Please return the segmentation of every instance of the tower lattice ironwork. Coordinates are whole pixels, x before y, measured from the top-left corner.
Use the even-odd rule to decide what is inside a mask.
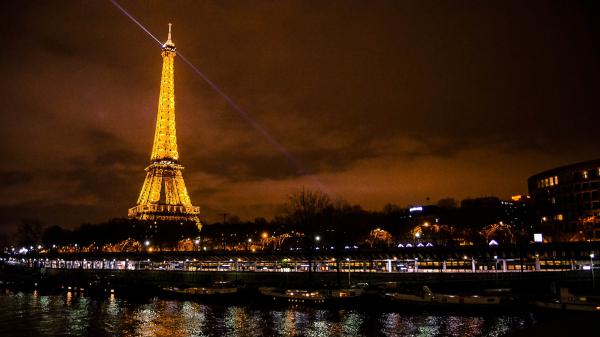
[[[179,164],[179,156],[177,146],[175,116],[174,71],[174,59],[176,55],[175,46],[171,39],[171,24],[169,24],[168,39],[163,45],[161,54],[163,59],[162,73],[156,126],[153,146],[151,156],[151,164],[146,168],[147,174],[136,205],[128,210],[128,217],[143,220],[194,221],[200,227],[199,215],[201,209],[197,206],[193,206],[189,197],[182,174],[183,166]]]

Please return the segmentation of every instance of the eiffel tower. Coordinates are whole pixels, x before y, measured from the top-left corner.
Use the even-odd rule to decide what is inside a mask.
[[[200,208],[192,204],[185,185],[182,173],[184,167],[179,164],[179,156],[177,147],[175,117],[174,74],[174,59],[176,55],[175,46],[171,39],[171,24],[169,23],[168,40],[163,44],[161,53],[163,60],[162,73],[156,127],[150,165],[146,168],[147,174],[136,205],[128,210],[128,217],[143,220],[192,221],[201,226],[199,219]]]

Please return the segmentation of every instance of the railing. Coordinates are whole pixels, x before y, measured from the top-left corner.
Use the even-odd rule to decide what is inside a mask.
[[[200,212],[200,207],[196,206],[175,205],[157,204],[150,204],[146,205],[138,205],[129,209],[128,214],[131,218],[138,215],[155,213],[164,214],[170,214],[177,215],[175,214],[198,215]]]
[[[177,271],[195,272],[201,271],[236,272],[309,272],[324,273],[337,272],[338,266],[336,261],[328,260],[315,260],[310,263],[306,260],[289,260],[284,263],[280,261],[270,260],[255,261],[241,260],[222,261],[214,260],[200,260],[192,259],[159,261],[147,259],[134,260],[130,259],[96,259],[90,260],[82,259],[42,258],[21,258],[16,257],[0,260],[2,264],[10,265],[52,269],[85,270],[122,270]],[[545,265],[546,261],[526,262],[515,260],[489,260],[473,261],[468,267],[456,268],[445,267],[454,261],[436,261],[440,265],[432,266],[430,261],[426,263],[417,259],[405,260],[397,260],[386,259],[382,260],[368,260],[340,261],[339,266],[340,272],[353,273],[371,273],[375,272],[390,273],[487,273],[533,272],[588,271],[590,260],[568,260],[554,261],[552,266]]]

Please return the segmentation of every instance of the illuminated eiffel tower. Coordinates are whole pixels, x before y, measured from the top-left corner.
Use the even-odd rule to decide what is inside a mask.
[[[200,228],[199,214],[201,208],[192,205],[182,175],[183,166],[178,163],[179,156],[177,148],[175,117],[174,74],[174,59],[176,55],[175,46],[171,39],[171,24],[169,23],[168,40],[163,44],[162,51],[163,64],[156,127],[150,165],[146,168],[147,174],[135,207],[129,208],[128,217],[143,220],[194,221]]]

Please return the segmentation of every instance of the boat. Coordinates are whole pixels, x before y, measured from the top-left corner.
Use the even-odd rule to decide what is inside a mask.
[[[348,303],[360,297],[365,290],[357,288],[339,289],[319,290],[297,289],[281,289],[273,287],[259,287],[259,293],[264,296],[270,298],[274,301],[292,304],[303,305],[330,305],[335,304]]]
[[[501,307],[506,304],[505,297],[497,295],[481,295],[477,294],[469,295],[443,294],[435,293],[427,286],[423,286],[421,293],[417,294],[395,292],[391,293],[385,293],[385,298],[394,303],[433,306],[445,307],[484,308]]]
[[[560,288],[559,299],[547,300],[535,300],[531,301],[531,305],[536,309],[552,311],[588,312],[596,312],[600,314],[600,300],[582,296],[576,296],[570,293],[567,288]]]
[[[237,294],[238,288],[229,282],[214,282],[211,286],[203,287],[186,287],[182,288],[178,287],[162,287],[162,294],[169,295],[185,299],[217,298],[226,297]]]

